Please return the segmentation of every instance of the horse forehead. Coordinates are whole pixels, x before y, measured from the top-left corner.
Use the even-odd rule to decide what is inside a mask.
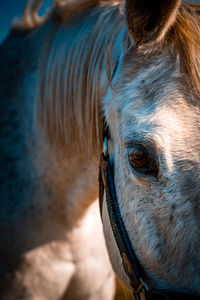
[[[172,95],[172,99],[167,99],[166,103],[162,98],[162,102],[145,103],[139,99],[136,95],[132,98],[137,98],[130,102],[125,105],[124,106],[120,113],[123,126],[131,129],[131,127],[135,128],[139,127],[144,128],[147,126],[150,129],[162,127],[172,128],[176,131],[182,131],[184,125],[188,127],[188,130],[191,126],[193,128],[195,121],[199,120],[199,108],[188,105],[182,97],[181,95]],[[175,98],[173,102],[173,98]]]
[[[171,130],[177,133],[183,133],[183,128],[189,135],[196,128],[200,134],[199,128],[200,108],[198,101],[194,101],[194,98],[189,90],[185,87],[180,75],[179,71],[174,64],[170,63],[166,66],[166,63],[159,59],[157,62],[141,69],[136,76],[135,76],[123,86],[120,96],[116,101],[117,112],[120,116],[123,126],[130,130],[134,128],[134,130],[138,129],[142,130],[142,127],[146,131],[162,129],[162,132],[166,127],[167,131]]]
[[[182,139],[189,136],[192,140],[195,135],[195,146],[200,139],[200,129],[199,122],[200,116],[199,105],[185,85],[180,73],[178,65],[174,58],[167,54],[163,53],[152,62],[146,61],[137,68],[138,61],[129,61],[121,67],[121,74],[114,83],[114,91],[116,87],[116,92],[109,92],[104,102],[106,111],[111,129],[116,132],[116,115],[118,120],[117,123],[122,125],[122,137],[129,139],[135,134],[140,133],[155,135],[158,139],[159,135],[171,142],[176,142],[177,138]],[[107,101],[108,97],[111,99]]]
[[[163,59],[158,59],[152,62],[147,61],[143,66],[138,67],[138,62],[130,62],[122,66],[122,71],[120,75],[117,79],[115,83],[116,93],[109,102],[112,105],[108,108],[116,108],[117,114],[122,115],[126,114],[127,111],[133,113],[140,114],[140,112],[144,113],[145,110],[148,113],[167,101],[170,94],[173,94],[173,97],[176,98],[176,94],[180,87],[179,78],[180,74],[174,65],[174,62],[169,61],[168,63]]]
[[[168,65],[164,60],[159,59],[154,62],[146,65],[138,69],[137,73],[131,77],[129,75],[129,81],[124,85],[126,89],[122,92],[125,96],[123,103],[126,105],[130,105],[134,102],[135,105],[144,106],[149,106],[153,104],[157,106],[159,104],[163,102],[166,103],[167,98],[170,98],[170,94],[173,94],[173,96],[178,93],[181,88],[180,74],[179,69],[175,66],[174,62],[169,61]]]
[[[184,140],[189,137],[191,142],[194,140],[194,144],[200,146],[200,114],[199,107],[195,106],[189,105],[181,95],[176,95],[171,98],[165,102],[157,103],[150,103],[146,105],[138,100],[134,101],[130,104],[124,107],[121,117],[122,134],[125,140],[127,140],[133,136],[139,134],[144,137],[155,139],[160,142],[164,140],[169,142],[171,144],[180,142],[181,143],[187,144],[188,140]],[[173,104],[173,97],[177,97],[175,98]]]

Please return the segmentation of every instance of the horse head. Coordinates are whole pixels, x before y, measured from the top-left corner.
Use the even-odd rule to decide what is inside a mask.
[[[113,78],[112,85],[108,90],[103,102],[106,121],[110,131],[109,152],[114,174],[114,181],[121,214],[133,248],[146,276],[154,288],[168,289],[196,294],[200,294],[199,254],[200,250],[200,133],[199,78],[200,50],[198,41],[200,26],[198,11],[199,6],[178,1],[141,1],[127,0],[125,6],[125,14],[129,33],[132,45],[127,53],[121,58]],[[126,285],[130,286],[127,276],[124,271],[118,249],[111,228],[106,205],[104,200],[103,207],[103,220],[105,237],[111,261],[115,271]]]

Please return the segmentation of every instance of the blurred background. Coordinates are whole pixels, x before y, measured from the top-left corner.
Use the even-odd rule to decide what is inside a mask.
[[[0,44],[1,44],[8,34],[10,27],[11,24],[13,19],[21,16],[25,7],[27,0],[0,0]],[[39,12],[39,15],[44,15],[49,6],[50,8],[54,0],[44,0],[44,3],[41,8]]]
[[[0,45],[2,42],[6,37],[9,31],[10,26],[12,21],[15,17],[19,17],[21,16],[25,6],[27,2],[27,0],[0,0]],[[51,7],[53,0],[44,0],[44,3],[41,8],[39,14],[41,15],[45,14],[46,10],[50,7]],[[196,0],[195,2],[200,2],[200,0]]]

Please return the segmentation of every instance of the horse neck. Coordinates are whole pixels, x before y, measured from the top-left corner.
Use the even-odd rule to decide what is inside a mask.
[[[34,135],[37,137],[34,150],[35,154],[35,158],[34,165],[36,169],[42,190],[39,191],[39,197],[42,193],[43,200],[46,207],[50,212],[53,218],[59,220],[59,223],[64,225],[68,229],[77,225],[84,217],[93,201],[98,198],[98,157],[95,155],[88,155],[86,151],[82,151],[78,154],[64,149],[57,149],[52,147],[45,135],[41,135],[41,131]]]

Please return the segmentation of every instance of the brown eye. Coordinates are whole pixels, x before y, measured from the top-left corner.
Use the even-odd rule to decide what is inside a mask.
[[[145,167],[148,163],[147,155],[146,155],[145,151],[143,151],[140,147],[136,147],[134,148],[133,148],[131,153],[129,155],[129,160],[132,166],[136,168],[141,168]]]
[[[154,176],[157,172],[157,168],[155,163],[151,156],[148,152],[142,145],[137,144],[132,146],[129,148],[128,153],[129,162],[131,166],[135,171],[146,174],[154,174]]]

